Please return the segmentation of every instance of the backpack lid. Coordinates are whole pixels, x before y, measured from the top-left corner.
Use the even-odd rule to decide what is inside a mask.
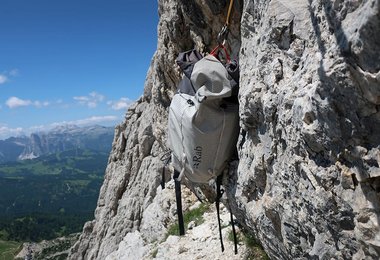
[[[194,65],[190,80],[192,84],[196,90],[196,96],[202,98],[198,101],[202,102],[201,100],[212,100],[219,99],[231,96],[232,88],[230,81],[231,77],[226,69],[222,63],[216,58],[212,55],[208,55],[196,63]]]

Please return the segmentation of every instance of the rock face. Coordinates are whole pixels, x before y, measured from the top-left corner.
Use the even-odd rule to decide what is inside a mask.
[[[30,242],[23,243],[21,251],[13,258],[17,260],[24,259],[46,260],[55,259],[63,259],[67,258],[69,251],[70,247],[74,244],[79,237],[78,232],[69,236],[56,238],[48,241],[44,240],[38,243],[34,243]]]
[[[29,141],[19,159],[30,159],[51,153],[55,153],[76,148],[89,149],[99,151],[109,151],[111,147],[108,142],[112,142],[113,130],[111,127],[97,126],[80,127],[75,125],[63,125],[52,129],[48,132],[34,133],[30,135]]]
[[[379,1],[274,1],[247,1],[244,5],[241,30],[242,40],[240,59],[242,69],[240,96],[242,130],[239,145],[239,167],[236,181],[230,195],[236,199],[234,209],[241,220],[258,235],[266,250],[272,258],[287,259],[301,258],[340,259],[379,259],[380,241],[379,216],[380,212],[380,150],[380,91],[380,36]]]
[[[29,140],[25,137],[12,137],[5,140],[0,140],[0,163],[1,163],[9,161],[16,161],[23,152]]]
[[[230,206],[239,223],[258,238],[271,259],[378,259],[380,255],[380,60],[380,0],[347,1],[335,0],[243,1],[235,0],[228,41],[233,57],[239,58],[241,68],[240,77],[240,137],[237,145],[239,156],[238,167],[232,169],[224,181]],[[164,239],[168,224],[175,219],[174,199],[159,187],[162,163],[160,158],[166,151],[166,133],[168,106],[180,77],[179,71],[173,64],[178,53],[194,47],[204,53],[209,52],[216,44],[216,36],[223,24],[228,1],[194,0],[159,0],[158,47],[149,69],[143,96],[126,114],[125,122],[116,128],[113,146],[95,214],[95,220],[86,224],[80,239],[71,250],[70,259],[114,259],[124,250],[137,257],[147,257],[147,245]],[[190,199],[184,206],[192,204]]]

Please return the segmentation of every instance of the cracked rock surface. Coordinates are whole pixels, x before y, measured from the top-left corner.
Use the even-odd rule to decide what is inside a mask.
[[[237,145],[239,160],[232,165],[229,174],[224,179],[227,200],[239,224],[258,238],[271,259],[380,259],[380,251],[380,25],[380,0],[290,0],[252,1],[235,0],[228,42],[232,57],[240,60],[240,133]],[[162,191],[160,187],[162,163],[160,159],[167,149],[166,144],[168,106],[181,76],[174,62],[179,52],[194,48],[205,54],[216,45],[215,39],[224,22],[228,1],[196,0],[159,0],[158,46],[148,72],[143,95],[127,112],[123,123],[116,127],[113,146],[93,221],[86,224],[79,240],[71,250],[70,259],[112,259],[128,251],[132,258],[125,259],[153,258],[151,244],[157,247],[156,258],[171,259],[180,251],[190,259],[199,242],[180,249],[165,249],[165,243],[178,242],[176,236],[164,241],[168,226],[176,220],[174,194],[170,188]],[[189,190],[184,193],[185,209],[195,202]],[[204,192],[209,198],[213,193]]]

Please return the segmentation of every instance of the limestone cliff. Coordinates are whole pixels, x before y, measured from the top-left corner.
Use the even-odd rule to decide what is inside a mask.
[[[238,58],[241,66],[239,99],[241,132],[237,146],[239,155],[238,167],[224,180],[231,209],[239,223],[258,238],[271,259],[378,259],[380,255],[380,25],[380,0],[293,0],[249,1],[235,0],[228,41],[233,57]],[[173,65],[178,52],[194,48],[206,54],[216,45],[216,36],[224,22],[228,1],[198,0],[159,0],[158,46],[148,73],[143,96],[127,112],[124,123],[116,127],[112,151],[95,213],[95,220],[86,224],[79,241],[71,250],[71,259],[112,259],[122,248],[137,249],[164,239],[168,224],[175,219],[174,198],[159,188],[162,163],[160,157],[166,150],[166,131],[168,107],[180,77],[179,70]],[[136,258],[150,258],[148,253],[135,253]],[[170,259],[163,255],[161,259]],[[184,203],[191,205],[191,200]]]

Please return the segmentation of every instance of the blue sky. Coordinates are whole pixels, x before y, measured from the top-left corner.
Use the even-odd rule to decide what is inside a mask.
[[[73,123],[80,125],[93,124],[114,125],[122,121],[128,104],[141,96],[147,71],[157,44],[157,35],[158,13],[156,0],[0,0],[0,140],[12,135],[25,134],[35,131],[45,130],[60,124]]]

